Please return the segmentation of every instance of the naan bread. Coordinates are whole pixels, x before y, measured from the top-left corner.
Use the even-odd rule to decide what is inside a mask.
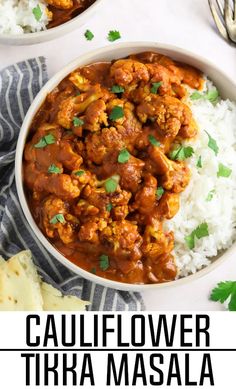
[[[86,305],[90,304],[89,303],[85,301],[83,301],[78,298],[74,296],[70,296],[68,295],[64,296],[61,292],[50,285],[44,282],[42,282],[41,287],[41,291],[43,299],[43,310],[48,311],[78,311],[85,310]]]
[[[89,303],[81,300],[74,296],[63,296],[61,292],[50,285],[42,281],[39,276],[33,263],[31,253],[30,251],[22,251],[7,261],[0,257],[0,311],[53,311],[74,311],[85,310],[85,308]]]
[[[0,310],[13,311],[22,311],[20,310],[28,311],[32,310],[35,311],[43,310],[43,301],[40,286],[40,280],[35,267],[32,261],[30,251],[23,251],[7,261],[1,259],[0,264]]]

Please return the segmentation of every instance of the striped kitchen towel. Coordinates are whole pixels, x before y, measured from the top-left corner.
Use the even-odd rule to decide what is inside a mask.
[[[139,293],[131,293],[105,288],[101,286],[90,282],[71,272],[48,253],[34,234],[24,217],[17,195],[14,174],[14,169],[15,151],[18,134],[20,130],[23,119],[33,99],[47,80],[47,71],[44,57],[39,57],[22,62],[8,67],[0,71],[0,253],[3,257],[8,258],[20,251],[28,248],[32,251],[34,260],[39,272],[46,282],[51,283],[67,293],[75,294],[82,299],[92,301],[89,310],[98,310],[115,311],[128,310],[132,311],[144,309],[142,298]]]

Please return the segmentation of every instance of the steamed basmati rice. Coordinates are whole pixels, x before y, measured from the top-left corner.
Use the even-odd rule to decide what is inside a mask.
[[[21,34],[29,32],[35,32],[45,30],[48,23],[49,22],[46,4],[43,0],[0,0],[0,34]],[[33,11],[36,7],[40,7],[42,14],[38,21]]]
[[[185,276],[196,271],[209,264],[212,258],[216,256],[220,251],[231,246],[236,237],[236,132],[236,104],[228,100],[221,100],[215,105],[205,99],[193,101],[189,100],[193,114],[199,126],[198,138],[186,143],[194,148],[194,155],[186,161],[191,171],[192,175],[190,183],[181,196],[181,201],[180,210],[174,218],[166,223],[167,228],[174,231],[175,235],[175,246],[174,253],[179,271],[179,276]],[[199,239],[195,239],[195,247],[191,251],[186,244],[185,239],[200,223],[208,223],[209,236]],[[229,177],[217,177],[219,162],[231,169],[232,171]],[[206,132],[215,139],[219,148],[217,156],[212,149],[208,147],[209,138]],[[202,168],[197,167],[197,162],[201,155]],[[212,88],[212,84],[207,81],[207,88]]]

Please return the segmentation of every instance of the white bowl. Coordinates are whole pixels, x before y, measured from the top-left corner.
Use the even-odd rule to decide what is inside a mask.
[[[94,12],[99,10],[99,7],[104,0],[96,0],[92,5],[80,14],[71,20],[60,25],[56,27],[43,31],[33,33],[17,34],[0,34],[0,44],[11,45],[32,45],[34,44],[52,40],[73,31],[82,26],[86,23],[88,19],[90,19]]]
[[[236,85],[219,69],[212,63],[201,57],[183,49],[173,46],[156,43],[141,42],[135,43],[127,43],[117,44],[103,48],[97,50],[84,55],[72,62],[51,78],[36,97],[28,111],[22,126],[17,144],[15,166],[16,183],[19,199],[26,218],[35,234],[44,246],[54,257],[71,270],[85,278],[104,286],[122,290],[135,291],[145,291],[149,289],[156,289],[184,284],[202,276],[213,270],[217,266],[230,257],[236,248],[236,243],[223,254],[216,258],[212,264],[194,274],[181,279],[161,284],[138,285],[118,282],[102,278],[82,269],[71,262],[55,249],[43,234],[36,224],[29,209],[24,192],[22,178],[22,162],[23,152],[28,132],[33,118],[44,101],[48,93],[54,88],[71,72],[77,68],[94,62],[107,61],[124,57],[128,55],[145,51],[156,51],[169,56],[174,59],[194,66],[198,68],[208,75],[213,81],[219,90],[223,98],[229,98],[236,101]]]

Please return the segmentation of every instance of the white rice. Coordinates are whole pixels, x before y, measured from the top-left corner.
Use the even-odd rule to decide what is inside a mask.
[[[175,247],[174,252],[179,270],[179,276],[185,276],[196,271],[209,264],[214,256],[215,257],[220,250],[230,247],[236,238],[236,125],[236,104],[228,100],[221,100],[215,105],[206,100],[199,100],[193,101],[189,100],[194,116],[199,126],[199,133],[197,139],[187,143],[193,147],[194,155],[186,161],[191,171],[192,175],[190,183],[186,189],[181,195],[181,205],[178,214],[171,220],[166,223],[167,228],[174,231],[175,235]],[[186,244],[185,239],[200,223],[207,223],[209,230],[209,236],[199,239],[195,239],[195,247],[191,251]],[[219,162],[233,170],[229,178],[217,177]],[[205,130],[215,139],[219,148],[218,156],[212,149],[208,147],[208,136]],[[215,192],[211,201],[206,200],[209,193],[213,189]],[[202,158],[202,168],[196,167],[199,156]],[[212,84],[207,81],[207,88],[212,89]]]
[[[47,25],[49,21],[48,17],[46,3],[42,0],[0,0],[0,34],[21,34],[29,32],[35,32],[45,30]],[[39,21],[37,21],[33,11],[37,7],[41,7],[42,15]]]

